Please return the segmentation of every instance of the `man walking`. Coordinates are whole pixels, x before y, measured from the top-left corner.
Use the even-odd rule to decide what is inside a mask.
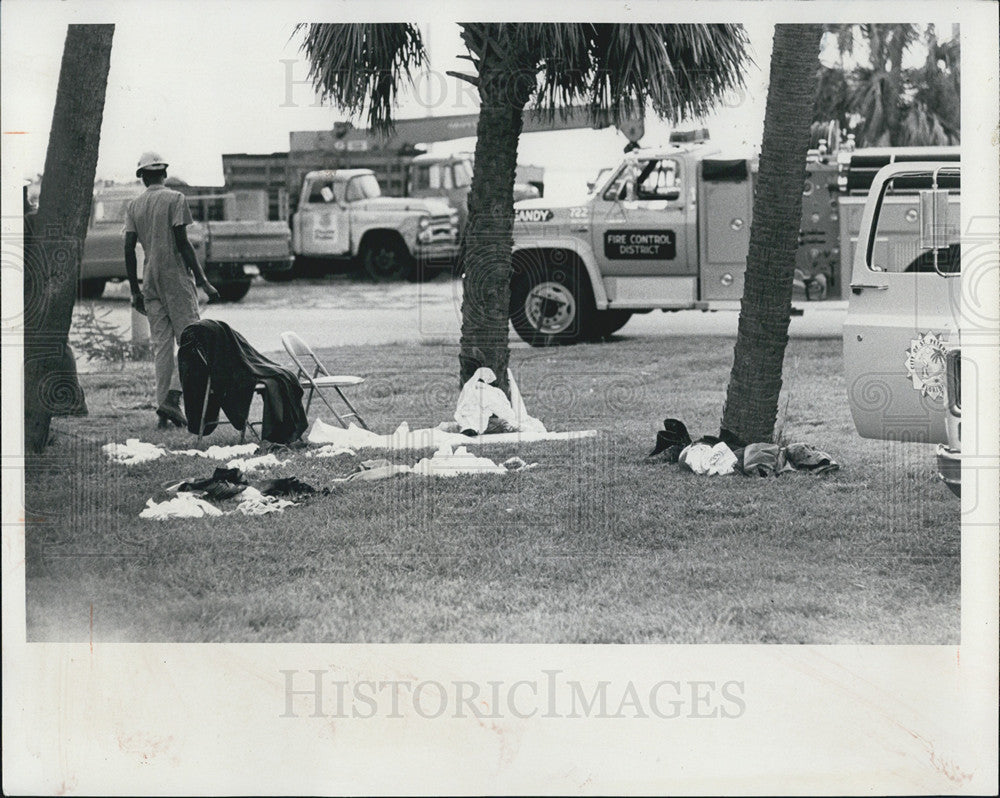
[[[204,289],[210,302],[219,300],[218,291],[210,284],[187,236],[186,228],[193,220],[184,195],[165,186],[167,163],[155,152],[144,152],[139,160],[136,175],[143,180],[147,190],[129,204],[125,221],[125,261],[134,309],[148,316],[155,357],[157,413],[162,428],[172,422],[178,426],[186,426],[186,420],[180,406],[181,387],[177,366],[175,347],[185,327],[200,320],[195,284]],[[136,241],[142,245],[145,257],[143,283],[140,291],[137,274]]]

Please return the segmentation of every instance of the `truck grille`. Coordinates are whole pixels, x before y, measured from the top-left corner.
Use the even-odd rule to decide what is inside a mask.
[[[430,234],[430,239],[434,241],[453,240],[456,236],[456,230],[451,221],[450,216],[433,216],[427,229]]]

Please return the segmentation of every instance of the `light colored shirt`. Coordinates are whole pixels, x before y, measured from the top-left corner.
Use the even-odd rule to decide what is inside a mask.
[[[160,184],[154,184],[147,187],[146,191],[131,202],[126,210],[124,231],[136,234],[144,252],[144,284],[154,275],[168,274],[174,269],[181,275],[188,276],[187,268],[175,243],[173,227],[191,225],[193,219],[183,194]]]

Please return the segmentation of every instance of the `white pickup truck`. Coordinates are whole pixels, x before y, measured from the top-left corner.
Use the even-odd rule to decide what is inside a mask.
[[[229,220],[227,209],[233,205],[231,195],[186,196],[195,222],[188,227],[188,236],[209,280],[218,290],[223,301],[239,301],[248,293],[253,277],[260,273],[271,275],[291,272],[292,260],[289,229],[283,222]],[[95,191],[80,273],[80,293],[83,298],[93,299],[101,296],[108,281],[119,282],[126,279],[123,249],[123,230],[126,210],[130,201],[143,192],[143,187],[136,183],[125,186],[104,186]]]
[[[862,437],[937,445],[938,475],[953,492],[960,493],[960,350],[961,286],[959,226],[960,218],[960,170],[958,162],[913,162],[888,165],[877,172],[864,208],[853,259],[848,310],[843,339],[847,395],[856,430]],[[915,193],[919,198],[918,206],[904,216],[892,213],[893,206],[911,202]],[[900,224],[908,225],[908,235],[901,236]]]
[[[292,219],[292,245],[296,260],[296,269],[301,273],[317,272],[316,264],[323,266],[337,262],[362,266],[374,281],[420,276],[426,269],[451,267],[458,253],[458,212],[441,199],[384,197],[374,173],[369,168],[310,171],[304,178],[297,211]]]

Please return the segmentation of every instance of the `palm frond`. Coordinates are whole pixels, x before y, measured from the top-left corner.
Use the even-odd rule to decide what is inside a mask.
[[[729,91],[743,86],[743,72],[750,62],[747,37],[741,25],[699,25],[587,23],[525,23],[518,26],[518,43],[523,50],[535,54],[539,74],[534,106],[537,111],[551,115],[563,108],[585,103],[595,119],[609,117],[616,122],[642,113],[648,101],[657,114],[673,120],[703,115]]]
[[[367,119],[370,129],[385,131],[392,128],[392,116],[404,80],[412,86],[414,69],[422,68],[426,61],[426,50],[417,26],[409,23],[369,23],[327,24],[300,24],[295,30],[306,29],[302,49],[310,63],[309,78],[321,96],[352,115],[361,115],[367,108]]]

